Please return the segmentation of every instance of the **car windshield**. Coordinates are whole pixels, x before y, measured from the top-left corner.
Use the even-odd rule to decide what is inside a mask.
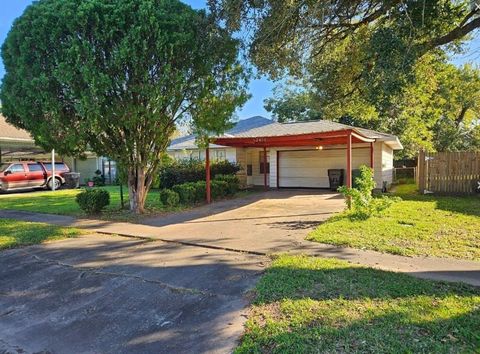
[[[6,170],[10,165],[9,163],[3,163],[1,164],[0,165],[0,172],[2,172]]]

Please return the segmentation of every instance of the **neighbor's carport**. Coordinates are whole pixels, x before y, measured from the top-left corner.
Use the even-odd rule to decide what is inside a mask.
[[[283,156],[283,161],[294,161],[299,158],[305,158],[305,164],[296,169],[298,174],[308,169],[308,165],[315,163],[322,163],[322,161],[316,161],[311,151],[322,150],[327,146],[341,146],[338,150],[343,152],[343,157],[341,165],[345,167],[346,173],[346,186],[350,188],[352,185],[352,150],[354,144],[369,144],[369,165],[373,170],[374,164],[374,145],[375,139],[366,137],[354,129],[342,129],[344,130],[328,131],[314,133],[267,136],[237,137],[222,137],[213,139],[213,143],[220,145],[241,148],[263,148],[264,165],[267,165],[267,148],[277,148],[276,154],[276,169],[277,187],[280,187],[281,172],[282,165],[285,173],[287,166],[281,164],[282,159],[282,155],[291,154],[290,158]],[[206,152],[207,186],[207,202],[210,202],[210,179],[209,150],[207,147]],[[264,188],[268,189],[267,170],[264,168]],[[284,151],[278,150],[278,148],[296,148],[296,150]],[[302,147],[308,148],[302,153]]]
[[[49,154],[42,149],[35,145],[35,143],[31,136],[25,131],[17,128],[7,123],[4,117],[0,115],[0,162],[4,162],[37,158],[41,159],[44,158],[48,158]]]

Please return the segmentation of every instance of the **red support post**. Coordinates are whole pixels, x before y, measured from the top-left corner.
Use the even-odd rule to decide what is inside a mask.
[[[347,137],[347,163],[346,180],[346,184],[347,188],[352,188],[352,170],[351,166],[352,162],[352,138],[350,132]]]
[[[374,143],[372,142],[370,142],[370,167],[373,171],[374,167]]]
[[[266,192],[268,190],[267,183],[267,156],[266,147],[264,147],[263,150],[263,160],[264,178],[264,188]]]
[[[206,164],[206,201],[209,205],[211,203],[211,199],[210,176],[210,164],[209,149],[207,146],[206,151],[206,160],[205,158]]]

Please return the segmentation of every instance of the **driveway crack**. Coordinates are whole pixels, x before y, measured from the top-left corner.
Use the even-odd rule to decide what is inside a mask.
[[[216,294],[211,292],[193,288],[181,287],[172,285],[159,280],[146,278],[139,275],[117,272],[103,270],[104,268],[85,267],[73,265],[56,260],[42,257],[28,252],[24,252],[39,262],[58,265],[57,266],[68,268],[76,271],[80,273],[79,277],[82,278],[88,273],[98,275],[102,275],[116,277],[120,277],[138,280],[143,282],[155,284],[172,292],[177,293],[208,296],[213,297],[224,297],[229,298],[233,296],[221,294]]]

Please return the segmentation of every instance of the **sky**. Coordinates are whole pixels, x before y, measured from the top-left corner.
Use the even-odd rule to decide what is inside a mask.
[[[270,113],[265,110],[263,101],[267,98],[272,96],[272,90],[275,84],[266,78],[256,79],[251,81],[249,87],[251,98],[237,113],[238,118],[243,119],[258,115],[270,117]],[[15,18],[19,17],[27,6],[33,2],[32,0],[1,0],[0,23],[0,43],[3,43],[10,29]],[[460,65],[466,62],[475,62],[480,65],[480,33],[477,31],[475,40],[471,42],[466,53],[457,56],[451,59],[456,65]],[[206,6],[206,0],[183,0],[197,10]],[[0,81],[4,74],[4,68],[0,58]]]

